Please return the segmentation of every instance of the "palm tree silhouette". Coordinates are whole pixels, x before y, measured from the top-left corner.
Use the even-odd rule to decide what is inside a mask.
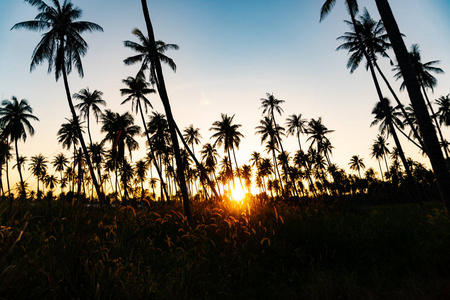
[[[450,126],[450,94],[446,95],[448,96],[441,96],[440,98],[436,99],[436,103],[439,107],[437,112],[436,113],[437,116],[441,125],[443,124],[447,126]]]
[[[62,144],[63,149],[69,149],[73,146],[73,156],[74,157],[73,166],[74,170],[76,163],[75,159],[77,150],[76,149],[79,143],[80,138],[79,136],[79,132],[84,133],[84,132],[77,116],[75,119],[65,119],[69,122],[63,123],[57,133],[57,137],[58,143]],[[72,180],[72,189],[73,191],[74,184],[73,177]]]
[[[285,129],[278,125],[278,127],[276,130],[272,117],[266,116],[260,121],[260,125],[254,128],[257,129],[256,133],[261,135],[261,145],[263,142],[267,142],[266,147],[267,152],[272,153],[273,164],[274,168],[274,174],[276,174],[281,183],[281,187],[283,190],[283,185],[281,180],[281,176],[278,167],[276,156],[276,151],[279,151],[278,147],[279,143],[277,137],[277,132],[284,130]]]
[[[440,144],[426,106],[424,98],[421,92],[421,87],[413,65],[394,16],[388,1],[386,0],[375,0],[378,10],[387,32],[393,49],[397,59],[398,65],[402,74],[406,88],[414,110],[424,143],[426,152],[430,160],[435,175],[442,201],[447,209],[450,207],[450,172],[443,156]]]
[[[136,27],[132,32],[138,39],[140,43],[135,42],[127,40],[123,42],[125,47],[127,47],[139,53],[139,54],[127,58],[123,61],[127,65],[132,65],[136,63],[141,63],[141,67],[139,73],[145,74],[144,73],[145,70],[149,69],[150,72],[149,81],[154,84],[156,80],[155,66],[154,65],[151,58],[152,46],[148,37],[147,37]],[[155,42],[159,60],[169,65],[170,68],[176,73],[176,66],[175,62],[164,54],[168,50],[177,50],[179,49],[178,45],[174,44],[167,44],[160,40]]]
[[[92,111],[98,124],[99,117],[103,114],[99,106],[100,105],[106,106],[106,101],[102,99],[103,92],[96,90],[92,92],[89,91],[89,87],[85,89],[81,89],[78,93],[73,94],[73,98],[81,101],[82,102],[76,105],[75,104],[75,108],[79,109],[81,116],[87,120],[87,128],[89,137],[90,145],[92,145],[92,139],[90,129],[90,112]]]
[[[389,149],[387,147],[387,143],[385,139],[382,135],[377,135],[377,137],[374,141],[373,145],[371,147],[371,156],[376,158],[379,164],[380,172],[383,181],[384,179],[383,172],[381,166],[380,160],[384,158],[386,166],[386,171],[388,171],[388,167],[386,155],[390,153]]]
[[[365,165],[363,162],[363,158],[361,158],[357,155],[353,155],[355,156],[352,156],[350,161],[349,164],[350,169],[358,172],[360,179],[362,178],[360,170],[363,169],[365,169]]]
[[[3,176],[2,174],[3,170],[3,166],[5,165],[6,174],[8,191],[8,196],[10,196],[10,186],[9,179],[8,162],[11,158],[12,154],[11,156],[12,147],[8,144],[7,139],[4,138],[0,132],[0,182],[1,186],[2,196],[5,196],[5,194],[2,180]]]
[[[214,122],[209,130],[217,132],[210,137],[215,139],[213,146],[217,146],[219,147],[223,145],[224,151],[228,156],[228,158],[231,158],[231,152],[233,152],[234,160],[237,168],[239,168],[236,157],[235,152],[235,148],[239,149],[239,146],[241,139],[244,136],[237,130],[243,125],[239,124],[233,124],[234,115],[230,117],[226,114],[221,113],[221,120]],[[231,173],[233,171],[231,160],[230,162]],[[243,186],[239,175],[239,179],[243,189]],[[234,185],[234,177],[233,179],[233,187]]]
[[[183,163],[182,160],[177,135],[176,124],[173,116],[169,99],[166,88],[163,74],[160,60],[158,56],[158,51],[151,21],[146,0],[141,0],[141,3],[149,39],[150,60],[153,64],[153,68],[155,75],[155,80],[161,100],[163,104],[167,118],[172,144],[172,148],[174,153],[177,166],[177,172],[180,190],[183,200],[183,207],[189,224],[193,225],[192,210],[191,212],[190,202],[185,179]]]
[[[153,108],[150,102],[146,95],[157,92],[153,89],[149,87],[149,83],[145,81],[144,75],[139,74],[134,78],[130,76],[122,81],[128,87],[120,89],[122,96],[127,95],[129,96],[120,104],[124,104],[131,100],[132,102],[132,109],[137,113],[139,112],[140,114],[147,140],[150,150],[149,152],[151,161],[153,161],[159,177],[164,192],[167,199],[168,199],[168,195],[160,167],[156,163],[156,159],[154,155],[154,150],[152,144],[150,140],[149,131],[146,124],[142,107],[143,105],[146,113],[147,113],[149,107]]]
[[[54,158],[52,162],[53,167],[55,168],[55,171],[60,172],[60,182],[62,182],[63,178],[62,172],[66,169],[69,164],[69,160],[67,158],[63,153],[58,153]],[[63,192],[63,188],[61,185],[61,193]]]
[[[397,107],[400,109],[411,128],[414,134],[414,135],[421,145],[420,147],[423,148],[423,143],[413,125],[407,117],[407,113],[395,92],[384,74],[378,64],[377,55],[388,58],[390,58],[386,51],[391,48],[384,26],[381,20],[377,22],[372,19],[366,8],[363,13],[356,22],[357,31],[353,25],[353,23],[349,21],[343,21],[354,31],[347,32],[342,36],[338,37],[337,40],[341,40],[345,42],[335,50],[348,50],[349,54],[352,53],[347,64],[347,68],[350,68],[350,73],[353,73],[358,67],[364,58],[370,59],[370,63],[374,66],[384,81],[397,103]],[[369,61],[366,64],[366,69],[369,69]],[[367,52],[367,57],[363,54]],[[360,48],[362,44],[364,48]]]
[[[132,155],[132,151],[139,149],[139,144],[134,138],[134,136],[140,134],[140,127],[134,124],[134,119],[131,114],[127,112],[123,114],[115,113],[110,110],[105,110],[105,112],[101,118],[102,123],[101,132],[106,133],[106,135],[102,142],[103,143],[107,141],[111,142],[113,154],[115,158],[116,168],[118,164],[119,168],[129,167],[124,165],[129,163],[125,161],[125,148],[127,148],[131,159]],[[124,188],[124,201],[126,201],[128,196],[126,187],[127,187],[127,176],[129,174],[128,170],[121,170],[121,173],[125,175],[121,177]]]
[[[417,44],[413,44],[409,53],[411,62],[413,66],[415,71],[424,96],[427,102],[431,114],[429,115],[433,118],[442,144],[444,138],[439,123],[426,91],[427,87],[433,91],[437,84],[437,80],[430,72],[441,74],[445,72],[441,68],[435,67],[440,61],[438,60],[422,63],[421,58],[419,47]],[[402,74],[399,66],[398,65],[392,70],[398,71],[394,76],[397,80],[402,78]],[[405,82],[403,82],[400,87],[401,91],[405,89]],[[444,147],[444,152],[448,160],[449,154]]]
[[[39,180],[43,181],[47,171],[47,165],[48,161],[47,161],[46,157],[41,154],[37,154],[39,155],[32,156],[30,159],[31,163],[30,162],[29,170],[31,170],[32,175],[36,177],[37,181],[37,194],[39,198]]]
[[[18,142],[20,140],[26,141],[27,137],[27,131],[32,137],[34,134],[34,129],[29,120],[40,121],[37,117],[32,114],[33,111],[27,100],[23,99],[19,101],[15,96],[11,96],[11,101],[7,100],[2,100],[2,106],[0,109],[0,128],[2,128],[2,135],[14,143],[15,149],[21,189],[22,192],[26,191],[22,175],[21,164],[19,159]],[[21,197],[27,197],[24,193]]]
[[[194,129],[193,124],[190,125],[184,129],[184,133],[183,136],[189,146],[189,143],[192,147],[192,152],[195,153],[194,150],[194,144],[196,145],[200,144],[200,138],[202,137],[199,131],[201,129],[197,128],[195,128]]]
[[[300,134],[304,134],[306,132],[307,124],[307,119],[302,119],[302,114],[298,114],[298,115],[293,114],[286,119],[287,131],[286,130],[287,135],[296,135],[297,137],[298,142],[299,146],[299,150],[302,150],[300,138]]]
[[[75,21],[82,16],[82,10],[75,6],[71,2],[66,1],[61,5],[58,0],[52,0],[54,7],[47,5],[43,0],[25,0],[31,5],[37,8],[39,12],[34,20],[17,23],[10,29],[26,29],[34,31],[45,31],[40,42],[34,50],[31,61],[30,71],[43,62],[48,60],[48,73],[55,71],[55,78],[57,82],[62,74],[67,99],[72,115],[72,119],[76,119],[77,115],[72,100],[67,75],[71,72],[73,67],[77,70],[80,77],[84,76],[81,57],[86,54],[88,47],[87,43],[80,35],[85,32],[103,31],[102,27],[92,22],[80,21]],[[101,193],[90,159],[80,128],[78,128],[78,135],[80,139],[80,143],[99,199],[103,203],[105,197]]]

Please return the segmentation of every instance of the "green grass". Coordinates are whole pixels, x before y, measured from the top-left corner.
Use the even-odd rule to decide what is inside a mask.
[[[9,215],[7,203],[0,203],[0,297],[8,299],[50,298],[101,299],[336,299],[450,299],[450,221],[440,205],[433,205],[422,211],[415,205],[400,205],[352,208],[342,207],[300,207],[284,204],[250,205],[193,203],[193,212],[198,224],[191,230],[183,216],[181,205],[167,206],[155,203],[150,210],[127,208],[85,208],[62,203],[16,204]]]

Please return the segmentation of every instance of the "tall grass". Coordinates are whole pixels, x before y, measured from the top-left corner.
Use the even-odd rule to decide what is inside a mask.
[[[0,297],[8,299],[52,298],[97,299],[321,299],[441,299],[449,298],[450,266],[450,221],[441,207],[429,207],[422,211],[414,205],[404,205],[350,208],[346,207],[302,207],[280,203],[262,205],[254,203],[193,203],[193,212],[198,224],[190,229],[179,205],[169,206],[154,203],[149,210],[130,207],[99,209],[56,202],[48,203],[18,204],[9,215],[6,203],[0,203]]]

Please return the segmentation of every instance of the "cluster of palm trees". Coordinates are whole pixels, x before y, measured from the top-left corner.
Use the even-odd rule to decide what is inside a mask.
[[[156,187],[159,182],[161,200],[183,199],[185,210],[189,209],[188,198],[197,195],[205,200],[229,193],[236,186],[235,177],[249,193],[255,185],[262,195],[281,196],[307,196],[323,194],[342,194],[356,191],[351,184],[357,180],[331,162],[332,146],[328,135],[333,132],[324,125],[321,118],[306,120],[301,114],[288,116],[285,129],[275,118],[282,115],[282,100],[269,93],[260,99],[263,118],[255,129],[270,158],[263,157],[259,152],[253,152],[248,164],[238,165],[236,154],[243,136],[239,131],[241,125],[234,122],[234,116],[223,114],[211,127],[213,142],[204,144],[200,151],[200,161],[196,158],[195,147],[200,144],[200,129],[191,125],[181,132],[173,119],[161,69],[161,61],[176,71],[176,63],[164,53],[168,50],[178,49],[178,45],[155,41],[146,2],[141,0],[149,37],[138,29],[134,29],[133,34],[140,42],[125,41],[124,46],[138,53],[123,60],[126,65],[140,64],[137,74],[123,80],[125,87],[119,90],[125,98],[121,104],[132,103],[132,111],[141,117],[142,127],[136,125],[133,115],[128,112],[121,114],[101,107],[106,105],[102,91],[85,89],[71,95],[67,75],[74,67],[83,76],[81,57],[86,54],[87,45],[81,36],[82,32],[102,31],[101,27],[94,23],[76,20],[82,15],[80,9],[65,1],[62,5],[56,0],[51,7],[41,0],[26,0],[40,11],[35,20],[18,23],[12,28],[46,31],[32,56],[31,70],[44,61],[49,63],[49,72],[55,71],[56,81],[62,76],[72,117],[67,119],[58,132],[58,142],[73,152],[72,162],[61,153],[51,162],[59,176],[48,174],[47,159],[41,155],[31,157],[29,170],[37,180],[37,195],[40,195],[39,183],[44,183],[52,192],[58,183],[62,193],[67,186],[72,193],[94,195],[94,190],[100,202],[104,203],[106,193],[127,202],[130,198],[139,199],[156,198]],[[380,132],[371,148],[371,155],[379,162],[381,181],[390,180],[395,187],[406,177],[412,180],[423,166],[406,158],[397,134],[399,131],[431,158],[434,169],[437,155],[429,136],[416,99],[409,108],[403,106],[377,63],[378,56],[389,57],[386,51],[394,45],[384,22],[373,20],[367,10],[357,17],[357,0],[346,0],[351,20],[346,22],[352,30],[337,39],[345,41],[338,49],[348,50],[351,55],[347,65],[352,73],[364,59],[373,79],[379,99],[373,111],[375,118],[371,125],[379,125]],[[7,172],[12,142],[15,148],[17,167],[20,178],[19,193],[26,198],[26,185],[21,174],[26,158],[20,156],[17,143],[35,132],[29,120],[38,120],[27,101],[14,98],[3,101],[0,111],[0,127],[2,131],[0,149],[0,164]],[[422,63],[418,46],[414,44],[408,56],[417,76],[417,81],[426,100],[430,114],[439,133],[440,142],[448,158],[448,143],[443,136],[439,126],[450,124],[449,95],[436,99],[438,109],[435,113],[426,89],[433,89],[438,83],[430,72],[441,73],[441,69],[436,67],[437,61]],[[147,157],[133,163],[132,152],[140,147],[135,137],[141,134],[146,137]],[[282,137],[296,136],[299,148],[293,156],[284,149]],[[158,93],[165,108],[165,115],[148,109],[153,108],[148,96]],[[94,142],[91,133],[91,114],[101,125],[102,141]],[[394,109],[381,91],[378,76],[382,78],[398,104]],[[355,154],[348,165],[362,178],[361,172],[365,167],[363,159]],[[402,62],[399,58],[395,78],[404,80],[402,88],[411,86]],[[327,0],[322,9],[322,18],[330,11],[335,1]],[[365,172],[365,179],[376,183],[375,172],[371,168]],[[391,152],[387,147],[387,140],[392,135],[396,146]],[[387,156],[392,153],[392,166],[388,167]],[[90,143],[83,141],[86,128]],[[304,134],[309,144],[307,148],[301,139]],[[380,166],[383,159],[386,165],[386,172]],[[223,148],[224,156],[220,157],[218,149]],[[72,98],[81,102],[74,106]],[[411,133],[403,132],[408,125]],[[145,189],[145,182],[153,192]],[[446,193],[441,184],[441,193]],[[180,140],[184,147],[179,146]]]

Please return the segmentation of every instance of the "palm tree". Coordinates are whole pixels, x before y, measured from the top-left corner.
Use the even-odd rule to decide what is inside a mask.
[[[362,176],[361,178],[361,173],[360,171],[361,169],[365,169],[365,165],[363,162],[363,158],[359,158],[359,156],[358,155],[354,155],[353,157],[352,155],[349,165],[351,170],[358,171],[358,173],[361,180]]]
[[[90,112],[92,111],[95,117],[97,124],[99,119],[102,114],[99,104],[105,106],[106,104],[105,100],[102,99],[103,92],[96,90],[92,92],[89,91],[89,87],[85,89],[81,89],[78,93],[73,94],[73,98],[81,101],[82,102],[76,105],[75,104],[75,108],[79,109],[82,117],[84,117],[87,121],[87,126],[90,143],[91,144],[93,143],[90,131]]]
[[[10,196],[10,190],[8,161],[10,160],[12,155],[11,156],[12,147],[8,143],[6,139],[1,138],[2,134],[0,134],[0,181],[2,192],[2,196],[4,196],[4,190],[2,180],[2,175],[3,167],[5,164],[6,176],[8,191],[8,196]]]
[[[286,121],[287,129],[287,135],[296,135],[298,140],[299,148],[301,150],[302,150],[300,138],[300,134],[302,134],[306,133],[307,125],[307,119],[302,119],[302,114],[297,114],[299,115],[292,114],[294,115],[289,116]]]
[[[86,54],[88,47],[87,43],[80,35],[85,32],[103,31],[102,27],[92,22],[80,21],[75,21],[82,16],[82,10],[75,6],[70,2],[65,0],[61,7],[59,0],[52,0],[54,7],[47,5],[43,0],[25,0],[31,5],[37,8],[39,12],[34,20],[22,22],[15,24],[11,29],[26,29],[34,31],[46,31],[43,35],[41,40],[34,51],[31,60],[30,71],[43,62],[48,60],[48,72],[55,70],[55,78],[57,82],[62,74],[67,99],[72,115],[73,120],[77,117],[71,96],[67,75],[71,72],[73,66],[77,70],[80,77],[84,76],[81,58]],[[104,197],[100,191],[88,153],[80,128],[78,128],[78,134],[85,158],[87,162],[93,182],[100,200],[103,204]]]
[[[15,96],[11,96],[11,101],[7,100],[2,100],[2,106],[0,109],[0,128],[2,128],[2,133],[10,142],[14,142],[19,175],[20,179],[21,190],[25,192],[25,187],[23,179],[19,160],[18,141],[21,140],[26,141],[27,137],[27,131],[32,137],[34,134],[34,129],[29,120],[40,121],[37,117],[32,114],[33,111],[27,100],[23,99],[19,101]]]
[[[236,168],[239,168],[236,158],[235,152],[235,148],[239,149],[240,140],[243,135],[237,130],[243,125],[239,124],[233,124],[234,115],[230,117],[222,113],[220,121],[216,121],[212,124],[213,126],[208,130],[217,132],[210,137],[216,139],[213,145],[214,147],[217,146],[219,147],[223,145],[224,149],[224,153],[227,153],[228,157],[231,158],[231,154],[230,150],[233,152]],[[230,165],[231,171],[232,173],[232,165]],[[239,177],[241,184],[242,186],[241,178]],[[234,177],[233,179],[233,185],[234,183]]]
[[[36,177],[37,181],[37,195],[39,195],[39,180],[43,180],[45,175],[47,171],[47,164],[48,162],[46,158],[41,154],[30,157],[32,158],[31,159],[31,163],[29,169],[30,170],[31,170],[32,175]]]
[[[139,146],[138,142],[134,138],[134,136],[140,134],[140,127],[134,124],[134,119],[131,114],[127,112],[123,114],[115,113],[110,110],[105,110],[105,113],[102,115],[101,120],[103,124],[100,131],[107,134],[101,143],[108,141],[112,143],[112,152],[115,158],[115,162],[120,168],[124,167],[125,159],[125,147],[128,149],[131,159],[133,150],[137,150]],[[123,185],[125,189],[124,192],[125,202],[127,199],[127,183],[123,181],[123,180],[129,178],[126,176],[122,176]],[[125,172],[122,169],[121,173]],[[126,172],[126,175],[130,174]]]
[[[89,144],[88,151],[90,155],[91,155],[93,164],[94,164],[97,171],[98,178],[100,178],[100,187],[102,192],[104,192],[103,189],[103,178],[101,172],[101,164],[106,153],[102,143],[97,142],[90,145]]]
[[[441,125],[443,124],[447,126],[450,126],[450,94],[446,95],[448,96],[441,96],[440,98],[436,99],[436,103],[439,107],[438,111],[436,113],[437,116]]]
[[[54,165],[55,171],[60,172],[60,182],[62,182],[63,178],[63,177],[62,173],[69,164],[69,160],[67,158],[63,153],[60,153],[55,156],[53,161],[52,162],[53,167]],[[61,185],[61,193],[63,192],[63,188]]]
[[[147,161],[143,160],[138,160],[135,165],[135,169],[138,181],[141,185],[141,200],[143,199],[144,193],[144,185],[143,185],[146,180],[146,176],[148,168],[148,164]]]
[[[58,143],[62,144],[63,149],[69,149],[73,146],[73,156],[75,159],[78,144],[80,139],[79,132],[80,127],[81,133],[85,133],[84,132],[77,116],[75,119],[65,119],[69,122],[63,123],[57,133]],[[73,165],[74,169],[76,162],[74,158]],[[72,187],[74,186],[74,182],[72,180]]]
[[[139,111],[144,128],[150,150],[149,154],[152,161],[155,161],[154,150],[152,144],[150,140],[149,131],[146,124],[142,107],[143,105],[146,113],[147,113],[149,107],[153,108],[150,102],[146,95],[157,92],[153,89],[149,87],[149,83],[145,81],[145,78],[141,75],[137,74],[139,75],[134,78],[130,76],[122,81],[128,87],[120,89],[122,96],[127,95],[129,96],[120,104],[124,104],[131,100],[132,102],[132,109],[137,113]],[[155,163],[155,167],[157,171],[159,177],[162,184],[163,190],[167,199],[168,197],[167,190],[165,185],[160,167]]]
[[[388,58],[389,57],[386,51],[391,48],[384,26],[381,20],[377,22],[372,19],[366,8],[363,13],[356,22],[356,28],[351,21],[344,21],[353,31],[344,33],[344,35],[336,38],[345,42],[335,50],[348,50],[349,54],[351,54],[347,64],[347,68],[350,68],[350,73],[357,69],[364,58],[368,60],[366,64],[366,69],[369,69],[371,63],[375,68],[383,79],[394,98],[398,107],[409,124],[415,136],[423,148],[422,142],[415,128],[407,117],[407,113],[386,77],[382,71],[378,64],[377,55]],[[367,57],[364,56],[366,52]]]
[[[386,155],[390,153],[389,149],[387,147],[387,143],[384,137],[380,135],[377,135],[377,137],[374,141],[373,145],[371,147],[371,156],[375,158],[378,162],[382,179],[384,181],[383,171],[382,170],[380,160],[384,158],[386,165],[386,170],[388,170]]]
[[[426,107],[425,101],[421,92],[421,87],[418,78],[399,29],[388,1],[386,0],[375,0],[379,13],[382,19],[389,37],[392,47],[395,53],[400,70],[414,110],[421,133],[427,154],[429,158],[435,174],[442,201],[447,209],[450,207],[450,172],[443,157],[441,147],[431,120]]]
[[[190,126],[185,128],[183,136],[187,143],[188,145],[189,143],[192,147],[192,152],[195,153],[194,150],[194,144],[198,145],[199,143],[200,145],[200,138],[202,137],[200,133],[199,132],[200,129],[198,128],[194,128],[192,123]]]
[[[415,71],[424,96],[426,101],[427,101],[428,107],[431,113],[430,115],[433,119],[439,135],[442,144],[444,138],[438,120],[427,94],[426,89],[428,88],[432,90],[436,87],[437,83],[436,79],[430,72],[441,74],[445,72],[440,68],[434,67],[441,61],[437,60],[424,63],[421,62],[421,56],[418,44],[413,44],[409,53],[411,62],[413,66]],[[397,80],[402,78],[402,74],[398,65],[392,70],[398,71],[394,76]],[[405,89],[405,83],[403,82],[400,87],[401,91]],[[449,154],[447,152],[445,148],[443,149],[447,159],[449,158]]]
[[[148,37],[147,37],[136,27],[131,33],[137,37],[141,44],[128,40],[123,42],[125,47],[127,47],[139,53],[139,54],[127,58],[123,61],[127,65],[132,65],[136,63],[141,63],[141,67],[139,73],[143,73],[148,68],[150,72],[149,81],[154,83],[156,79],[155,72],[155,68],[151,59],[152,46]],[[174,44],[167,44],[160,40],[155,42],[159,60],[169,65],[170,68],[176,73],[176,66],[175,62],[164,54],[168,50],[177,50],[179,49],[178,45]]]
[[[271,152],[272,152],[272,156],[274,168],[274,174],[277,175],[281,183],[281,178],[280,173],[278,169],[278,164],[276,158],[276,151],[280,152],[278,148],[279,145],[277,137],[277,132],[285,129],[279,126],[278,127],[278,131],[276,128],[272,118],[266,116],[260,121],[260,125],[254,128],[257,129],[256,133],[261,135],[261,144],[267,141],[267,145],[266,149]],[[282,189],[283,187],[282,183],[281,185]]]
[[[180,152],[180,149],[177,137],[176,124],[173,117],[169,99],[166,88],[162,71],[161,63],[159,58],[157,46],[154,35],[153,28],[150,18],[146,0],[141,0],[142,8],[149,38],[150,61],[153,63],[153,68],[155,72],[156,83],[160,97],[164,107],[169,125],[169,130],[176,162],[178,167],[177,171],[179,182],[180,191],[183,198],[183,207],[188,221],[192,226],[193,221],[189,197],[187,190],[186,182],[184,174],[184,170]]]

